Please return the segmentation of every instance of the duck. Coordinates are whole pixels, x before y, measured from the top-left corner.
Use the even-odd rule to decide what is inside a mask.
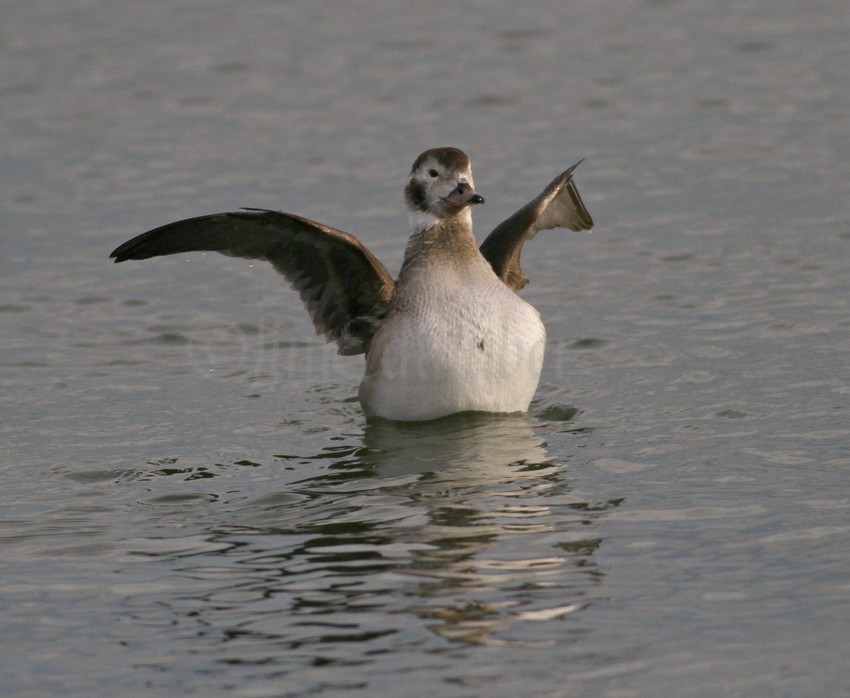
[[[473,234],[472,209],[486,201],[475,189],[470,160],[464,151],[453,146],[428,149],[415,159],[404,187],[410,234],[397,278],[352,234],[292,213],[254,207],[171,222],[137,236],[116,248],[110,256],[116,263],[195,251],[214,251],[229,256],[269,262],[299,295],[318,333],[336,344],[339,355],[365,355],[365,371],[357,393],[365,417],[407,422],[431,420],[462,412],[527,413],[539,381],[545,352],[546,330],[538,311],[516,293],[530,282],[519,266],[523,245],[540,231],[555,228],[589,232],[594,225],[572,177],[581,160],[554,178],[543,191],[493,229],[479,247]]]

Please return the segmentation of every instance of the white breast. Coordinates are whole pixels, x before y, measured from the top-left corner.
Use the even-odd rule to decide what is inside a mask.
[[[458,269],[439,265],[427,265],[408,283],[393,310],[373,339],[359,396],[366,414],[397,420],[425,420],[463,411],[512,412],[526,411],[536,389],[543,362],[546,333],[538,312],[503,284],[482,258],[480,267]]]

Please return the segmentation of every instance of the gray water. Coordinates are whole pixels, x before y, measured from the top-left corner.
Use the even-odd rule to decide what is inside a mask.
[[[0,5],[0,544],[0,679],[3,696],[369,696],[839,696],[849,691],[850,595],[850,152],[850,17],[845,0],[705,2],[696,0],[345,2],[9,0]],[[295,294],[266,266],[202,253],[113,266],[107,253],[132,235],[179,218],[248,206],[282,208],[352,231],[396,272],[407,236],[401,189],[411,162],[425,147],[459,145],[472,156],[477,186],[489,202],[474,212],[480,237],[580,157],[576,181],[597,224],[592,234],[544,231],[524,251],[525,298],[539,309],[550,333],[544,375],[528,416],[452,418],[428,425],[367,424],[355,399],[363,357],[339,357],[316,336]]]

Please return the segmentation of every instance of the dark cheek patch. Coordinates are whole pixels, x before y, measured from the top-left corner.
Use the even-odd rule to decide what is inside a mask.
[[[410,207],[423,211],[427,211],[427,199],[426,190],[424,184],[417,180],[411,180],[407,185],[405,189],[405,198]]]

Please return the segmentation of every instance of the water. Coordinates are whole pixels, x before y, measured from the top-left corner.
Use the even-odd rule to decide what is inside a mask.
[[[0,7],[0,194],[4,222],[0,246],[0,587],[3,696],[349,695],[832,696],[848,692],[850,489],[850,268],[848,15],[845,2],[531,1],[523,3],[225,2],[12,2]],[[133,234],[182,217],[251,205],[288,209],[357,233],[393,271],[398,269],[405,240],[401,182],[421,149],[450,143],[468,150],[486,206],[475,209],[481,235],[580,157],[577,183],[598,225],[592,235],[547,230],[525,249],[526,298],[541,311],[550,335],[541,385],[528,417],[460,417],[408,427],[366,423],[355,400],[363,358],[339,357],[316,337],[295,295],[266,267],[208,254],[112,265],[107,253]]]

